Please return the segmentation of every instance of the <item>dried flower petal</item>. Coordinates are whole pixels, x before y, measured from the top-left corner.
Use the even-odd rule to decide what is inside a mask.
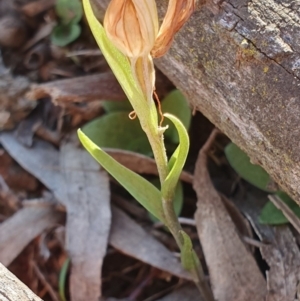
[[[109,5],[104,18],[104,27],[109,38],[120,51],[125,55],[131,58],[135,58],[149,54],[155,42],[158,32],[158,18],[156,4],[154,0],[112,0]]]
[[[155,71],[152,57],[149,55],[141,57],[135,60],[131,60],[131,65],[133,74],[137,82],[141,88],[147,100],[152,100],[152,95],[154,90],[155,78]]]
[[[152,57],[160,57],[164,55],[169,49],[173,40],[175,33],[180,30],[180,29],[188,19],[193,12],[195,8],[195,0],[170,0],[169,3],[166,15],[164,19],[158,35],[151,53]]]

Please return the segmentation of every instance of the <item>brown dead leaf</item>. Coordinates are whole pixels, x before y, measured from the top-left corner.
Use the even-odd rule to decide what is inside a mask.
[[[60,172],[59,161],[59,153],[51,144],[37,139],[35,140],[32,148],[28,148],[19,143],[13,133],[3,132],[0,135],[0,141],[2,145],[14,160],[20,164],[23,168],[35,177],[47,187],[49,188],[59,201],[61,201],[60,192],[60,187],[63,180],[62,176]]]
[[[35,1],[27,3],[28,4],[23,5],[21,9],[24,14],[29,17],[33,17],[51,8],[55,5],[56,0],[37,0],[39,1]]]
[[[135,258],[159,269],[181,278],[191,280],[191,276],[181,266],[179,262],[169,250],[152,236],[145,231],[142,227],[130,218],[123,212],[116,207],[112,207],[112,211],[113,215],[111,231],[109,242],[114,248],[127,255]]]
[[[47,279],[36,263],[33,261],[32,260],[31,264],[35,274],[37,278],[42,284],[45,288],[45,290],[51,297],[52,301],[60,301],[60,299],[57,292],[54,289],[48,281]]]
[[[20,206],[20,198],[14,193],[10,190],[7,184],[0,173],[0,203],[3,207],[1,209],[1,215],[2,215],[1,219],[5,217],[3,216],[8,216],[15,212]]]
[[[27,23],[22,16],[17,10],[14,10],[9,13],[6,13],[0,17],[0,46],[4,48],[11,48],[16,49],[21,47],[26,41],[29,35],[29,27]]]
[[[119,210],[114,210],[113,213],[117,211],[117,219],[115,214],[112,223],[111,235],[108,242],[117,249],[129,255],[176,276],[187,279],[191,279],[190,275],[182,269],[181,265],[174,257],[171,252],[167,250],[164,246],[143,230],[140,226]],[[28,171],[36,177],[49,188],[60,202],[64,203],[65,196],[67,192],[62,189],[62,185],[65,180],[61,173],[58,160],[59,156],[59,152],[51,145],[40,140],[36,140],[31,150],[20,144],[11,133],[0,133],[0,141],[5,148],[16,161]],[[87,166],[83,166],[84,171],[88,172],[91,169]],[[95,230],[99,229],[99,225],[96,225]],[[78,170],[83,172],[82,167]],[[68,187],[65,183],[63,187]],[[90,172],[93,174],[96,172]]]
[[[61,167],[59,164],[59,153],[51,144],[38,140],[35,141],[31,149],[22,146],[11,133],[2,133],[0,136],[1,143],[15,160],[50,189],[58,200],[67,207],[67,247],[70,254],[73,265],[71,280],[71,292],[73,300],[86,300],[81,296],[89,296],[89,300],[98,300],[100,294],[101,282],[100,282],[102,259],[106,252],[106,243],[110,226],[109,198],[108,179],[105,173],[99,171],[99,165],[90,156],[85,150],[76,148],[73,144],[63,146],[61,157]],[[60,171],[62,166],[63,172]]]
[[[268,286],[268,292],[267,301],[283,301],[294,300],[297,290],[297,286],[300,282],[300,255],[299,248],[295,242],[295,239],[289,228],[284,226],[284,227],[273,227],[274,235],[272,244],[266,244],[260,248],[261,250],[261,254],[268,264],[270,268],[266,273]]]
[[[52,206],[44,206],[42,207],[29,207],[20,210],[0,225],[0,262],[6,266],[8,266],[29,243],[46,229],[53,227],[62,221],[63,217],[62,213],[57,212]]]
[[[38,187],[38,182],[33,176],[23,169],[11,158],[7,152],[4,152],[0,153],[0,173],[3,178],[3,179],[10,188],[17,191],[23,190],[28,191],[35,191]]]
[[[232,220],[235,225],[240,237],[246,238],[251,240],[253,237],[253,232],[249,222],[242,214],[235,205],[234,203],[225,197],[221,195],[220,196],[225,207]],[[246,243],[245,242],[245,246],[252,252],[254,252],[254,247]]]
[[[23,94],[28,90],[30,84],[27,78],[22,76],[14,77],[11,73],[3,64],[2,58],[0,54],[0,130],[6,130],[11,129],[26,116],[35,106],[35,102],[29,101],[23,98]]]
[[[267,194],[252,187],[247,187],[245,197],[237,196],[234,200],[235,203],[249,220],[261,241],[267,243],[261,243],[260,249],[262,256],[267,263],[269,267],[268,271],[266,272],[267,280],[268,294],[266,300],[271,301],[285,301],[294,300],[297,291],[297,287],[300,282],[300,253],[299,248],[289,226],[278,226],[274,227],[266,225],[260,224],[258,218],[261,211],[267,200]]]
[[[42,140],[48,141],[57,146],[59,146],[59,140],[60,136],[59,127],[61,117],[63,114],[61,107],[56,106],[48,99],[40,100],[34,110],[24,119],[20,122],[15,132],[18,139],[24,146],[31,147],[33,143],[33,139],[35,135],[42,137]],[[49,133],[45,136],[45,131]]]
[[[34,273],[32,264],[31,264],[37,254],[36,253],[41,236],[49,236],[49,231],[44,231],[40,236],[29,243],[22,251],[12,262],[7,268],[21,281],[26,285],[34,292],[38,292],[38,288],[39,282],[37,278]]]
[[[232,220],[226,210],[220,196],[214,188],[207,169],[207,152],[217,132],[213,132],[205,145],[200,151],[196,166],[194,177],[194,189],[196,192],[198,200],[197,205],[198,207],[195,216],[199,236],[209,271],[211,283],[215,299],[219,301],[261,301],[265,300],[267,290],[265,281],[254,259],[250,253],[246,248],[239,235]]]
[[[199,291],[195,286],[189,285],[187,286],[186,286],[174,291],[168,295],[162,298],[157,300],[158,301],[200,301],[204,300],[200,297]]]
[[[70,291],[72,301],[79,301],[86,300],[93,301],[98,301],[101,294],[101,272],[103,260],[106,253],[111,220],[109,179],[107,174],[104,170],[99,171],[100,167],[98,163],[84,150],[78,148],[74,143],[68,142],[61,145],[60,158],[60,163],[64,181],[61,185],[64,190],[64,194],[63,201],[67,208],[66,243],[66,247],[69,252],[72,262],[72,266],[70,282]]]
[[[69,103],[86,101],[85,102],[96,100],[104,100],[108,99],[113,100],[122,100],[127,99],[125,95],[113,74],[114,73],[109,72],[103,73],[67,79],[59,80],[43,84],[33,85],[30,90],[26,95],[27,98],[31,100],[37,100],[46,97],[51,97],[53,102],[62,106],[66,105]]]
[[[54,21],[50,20],[45,23],[39,27],[39,28],[31,39],[29,39],[21,49],[24,53],[26,51],[45,38],[50,35],[54,28],[56,24],[56,21]]]

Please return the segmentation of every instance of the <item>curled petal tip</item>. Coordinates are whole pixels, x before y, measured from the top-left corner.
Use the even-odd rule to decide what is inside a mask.
[[[164,19],[153,48],[151,51],[151,55],[156,58],[164,55],[168,51],[171,46],[174,36],[181,28],[189,18],[194,11],[195,7],[196,0],[170,0],[169,3],[166,15]]]

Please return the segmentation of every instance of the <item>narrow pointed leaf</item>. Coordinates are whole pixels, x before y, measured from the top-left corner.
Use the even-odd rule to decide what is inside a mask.
[[[58,283],[59,289],[59,294],[61,301],[65,301],[67,300],[65,296],[66,282],[67,274],[69,267],[70,263],[70,259],[68,258],[67,258],[64,263],[61,269],[59,276],[59,285]]]
[[[142,177],[128,169],[119,163],[106,153],[94,143],[80,130],[78,130],[78,135],[80,140],[83,145],[88,151],[101,165],[105,169],[132,195],[135,199],[151,213],[163,222],[164,221],[162,212],[163,212],[161,201],[161,195],[158,189],[153,185]]]
[[[162,100],[161,107],[163,112],[167,112],[175,116],[180,120],[187,130],[189,129],[191,121],[191,110],[186,99],[182,93],[178,90],[173,90]],[[175,144],[179,143],[178,133],[175,126],[173,124],[169,124],[169,128],[164,134],[166,139],[170,141]],[[163,126],[167,125],[164,121]]]
[[[175,126],[178,132],[180,144],[177,148],[170,159],[168,166],[170,171],[167,177],[162,186],[162,197],[166,200],[170,200],[173,198],[173,194],[175,190],[177,183],[186,160],[189,148],[189,139],[188,134],[184,126],[178,118],[170,114],[164,114],[164,116],[171,120]]]
[[[103,27],[100,23],[96,18],[94,14],[89,0],[83,0],[83,5],[86,16],[92,32],[95,38],[97,43],[116,77],[123,89],[129,100],[136,99],[140,100],[139,105],[147,107],[147,103],[140,88],[136,84],[132,73],[130,64],[128,58],[121,53],[110,41],[107,36]]]

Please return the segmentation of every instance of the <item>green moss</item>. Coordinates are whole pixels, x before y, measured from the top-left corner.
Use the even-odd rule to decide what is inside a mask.
[[[242,54],[246,57],[253,57],[257,52],[257,50],[252,46],[253,47],[249,46],[251,47],[244,49],[246,48],[241,48]]]
[[[205,69],[209,72],[216,68],[216,64],[214,60],[209,60],[208,62],[207,60],[204,64]]]
[[[287,154],[283,154],[283,156],[284,160],[287,165],[292,164],[293,164],[293,162]]]

